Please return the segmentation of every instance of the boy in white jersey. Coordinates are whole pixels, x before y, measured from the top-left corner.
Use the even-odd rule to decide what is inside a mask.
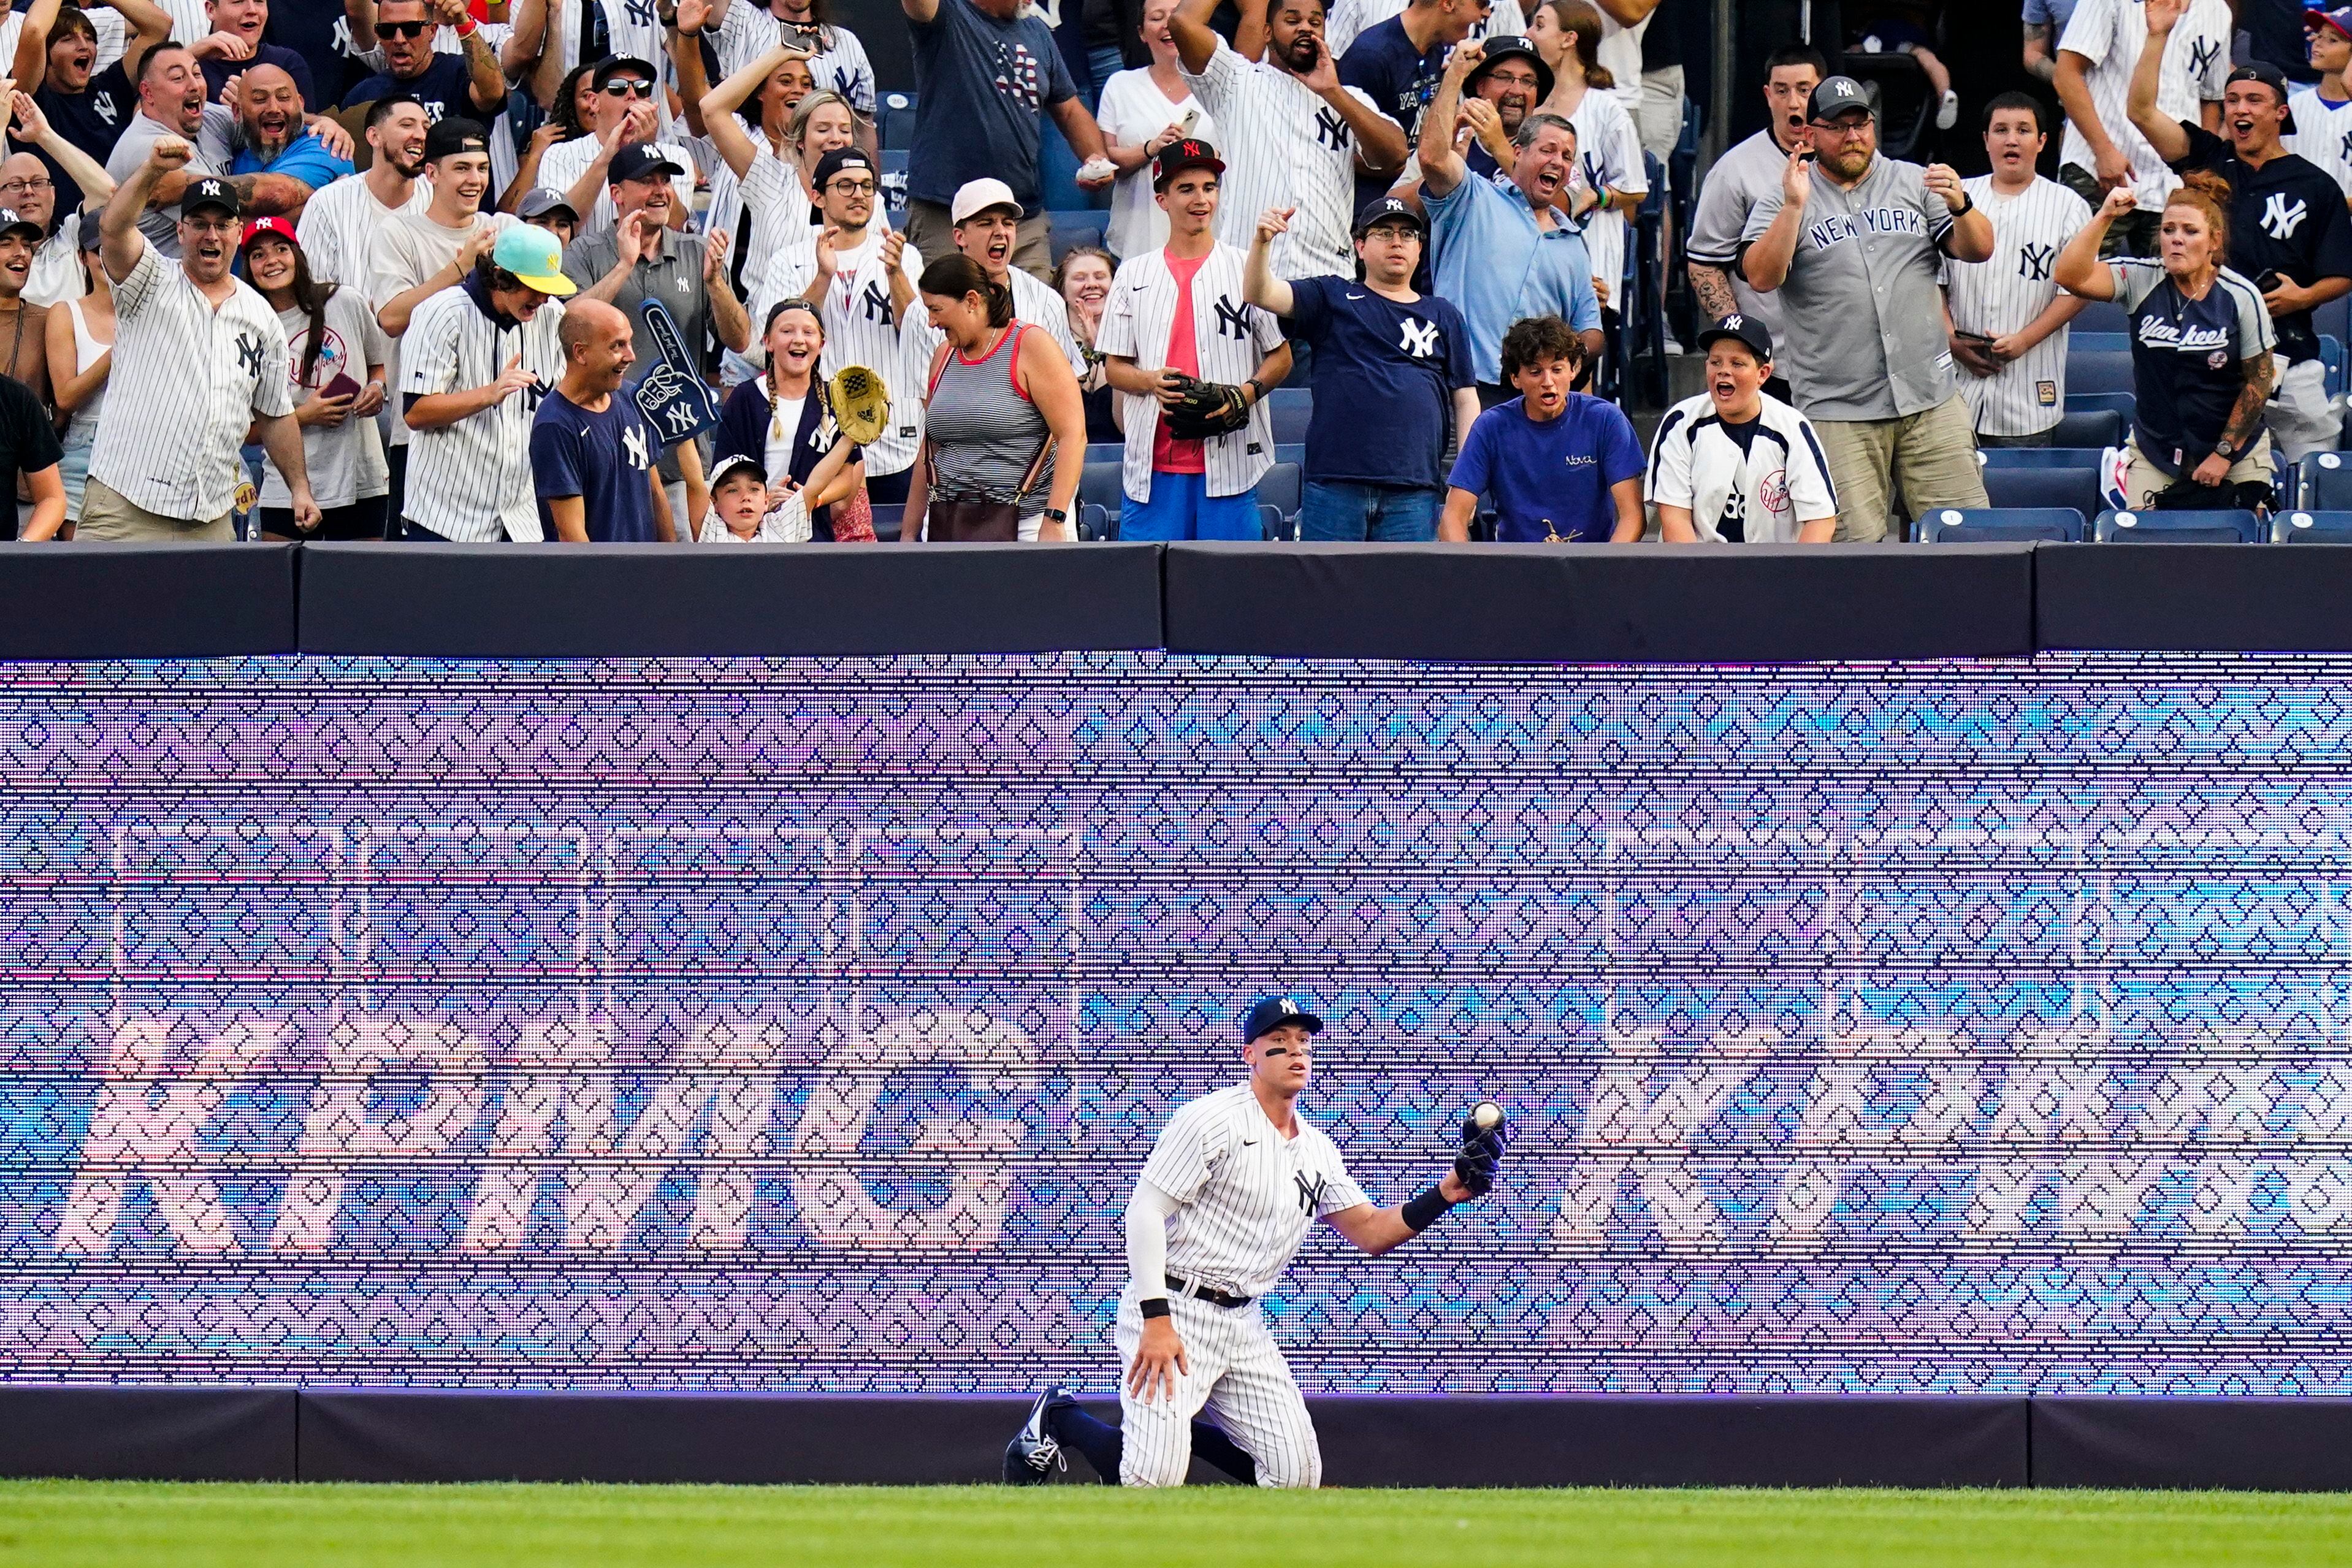
[[[1299,1390],[1264,1322],[1259,1298],[1275,1285],[1317,1218],[1326,1219],[1367,1254],[1380,1255],[1415,1237],[1449,1209],[1489,1190],[1509,1136],[1507,1123],[1465,1126],[1461,1154],[1440,1184],[1397,1207],[1376,1210],[1348,1172],[1331,1139],[1295,1113],[1310,1074],[1311,1041],[1323,1023],[1287,997],[1262,998],[1250,1009],[1242,1029],[1247,1081],[1182,1104],[1168,1123],[1145,1166],[1126,1217],[1129,1281],[1119,1304],[1116,1333],[1123,1367],[1121,1427],[1114,1428],[1087,1415],[1059,1387],[1043,1393],[1004,1457],[1007,1480],[1041,1482],[1066,1442],[1084,1454],[1104,1478],[1137,1487],[1181,1485],[1201,1437],[1202,1458],[1261,1486],[1315,1487],[1320,1483],[1320,1450]],[[1204,1408],[1213,1412],[1223,1434],[1195,1419]]]
[[[1963,191],[1990,216],[1994,231],[1994,254],[1982,265],[1943,263],[1943,281],[1953,329],[1950,347],[1980,446],[2047,446],[2064,410],[2068,325],[2087,302],[2057,287],[2054,258],[2090,219],[2090,211],[2075,193],[2036,173],[2036,162],[2046,141],[2042,104],[2030,95],[2011,91],[1994,98],[1986,110],[1984,140],[1992,172],[1963,182]]]
[[[2288,101],[2296,133],[2281,137],[2284,147],[2326,172],[2352,199],[2352,82],[2347,82],[2347,68],[2352,68],[2352,4],[2330,9],[2313,8],[2305,14],[2309,64],[2322,74],[2317,85],[2294,93]]]

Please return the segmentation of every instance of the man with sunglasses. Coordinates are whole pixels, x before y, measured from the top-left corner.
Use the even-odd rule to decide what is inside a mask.
[[[616,57],[601,63],[592,75],[593,100],[583,118],[589,132],[548,149],[542,156],[535,183],[562,193],[581,219],[579,234],[582,238],[612,233],[617,215],[610,191],[615,160],[625,148],[648,147],[669,167],[676,197],[667,218],[671,227],[683,228],[693,202],[693,160],[682,147],[656,140],[658,75],[650,62]]]
[[[491,120],[504,110],[508,85],[498,57],[462,0],[379,0],[372,7],[354,0],[355,24],[373,9],[373,36],[384,58],[386,69],[358,83],[344,96],[341,105],[348,110],[398,92],[425,103],[431,122],[451,117]],[[436,41],[441,26],[450,26],[462,43],[462,54],[437,53]]]
[[[1460,1151],[1441,1181],[1399,1207],[1374,1208],[1328,1136],[1297,1113],[1322,1021],[1289,997],[1267,997],[1252,1005],[1240,1028],[1246,1080],[1191,1101],[1174,1111],[1144,1165],[1126,1214],[1128,1281],[1116,1314],[1123,1424],[1116,1429],[1087,1414],[1059,1387],[1042,1394],[1005,1454],[1004,1479],[1021,1485],[1045,1481],[1064,1444],[1079,1449],[1107,1482],[1160,1487],[1182,1485],[1200,1435],[1202,1458],[1265,1486],[1310,1488],[1320,1485],[1320,1448],[1297,1384],[1267,1327],[1260,1299],[1275,1286],[1318,1218],[1366,1254],[1380,1256],[1417,1237],[1452,1208],[1490,1191],[1511,1132],[1499,1114],[1465,1124]],[[1199,1435],[1194,1417],[1211,1411],[1222,1430]]]
[[[1988,504],[1975,453],[1973,417],[1955,382],[1939,286],[1944,262],[1983,263],[1994,254],[1993,225],[1948,165],[1921,166],[1879,155],[1874,114],[1863,86],[1849,77],[1832,76],[1816,87],[1808,104],[1808,142],[1785,160],[1781,190],[1756,204],[1744,231],[1739,266],[1752,288],[1779,296],[1786,326],[1783,368],[1825,451],[1839,509],[1837,542],[1876,542],[1887,536],[1891,480],[1899,476],[1907,513],[1916,520],[1930,507],[1981,508]]]

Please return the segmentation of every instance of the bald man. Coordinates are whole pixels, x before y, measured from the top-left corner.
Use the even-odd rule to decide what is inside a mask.
[[[231,172],[236,174],[265,173],[282,176],[303,187],[285,215],[298,217],[310,194],[354,172],[354,164],[331,149],[306,125],[302,93],[293,76],[277,65],[262,64],[247,67],[236,85],[234,101],[225,94],[223,103],[236,112],[244,131],[245,148],[236,154]]]
[[[651,423],[619,390],[635,356],[631,322],[615,306],[581,295],[569,304],[559,329],[565,370],[556,387],[542,399],[534,421],[529,451],[544,536],[567,543],[672,542],[676,537],[669,501],[655,464],[662,444]]]

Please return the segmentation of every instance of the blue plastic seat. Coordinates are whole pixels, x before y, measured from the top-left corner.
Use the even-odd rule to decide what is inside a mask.
[[[1988,447],[1979,449],[1979,460],[1986,469],[2008,469],[2096,468],[2104,458],[2104,447],[2075,447],[2053,445],[2048,447]]]
[[[2053,431],[2053,447],[2101,450],[2112,446],[2122,446],[2127,431],[2128,409],[2120,412],[2112,408],[2088,408],[2078,410],[2069,407]]]
[[[1304,443],[1277,443],[1275,448],[1274,455],[1276,463],[1286,463],[1299,465],[1303,468],[1305,451]]]
[[[2071,330],[2068,340],[2069,360],[2078,354],[2099,352],[2128,352],[2131,345],[2129,333],[2126,329],[2106,330],[2085,330],[2079,325],[2079,317],[2076,326]]]
[[[2127,350],[2082,351],[2071,350],[2066,361],[2066,382],[2070,405],[2076,394],[2132,393],[2136,384],[2131,355]]]
[[[910,92],[894,90],[881,93],[877,100],[880,146],[886,150],[911,150],[915,124],[916,97]]]
[[[1991,508],[1999,510],[2027,508],[2060,508],[2078,511],[2086,517],[2096,514],[2104,504],[2096,463],[2081,466],[1987,468],[1981,476]]]
[[[2352,453],[2331,452],[2310,455],[2301,461],[2293,488],[2295,504],[2305,508],[2332,510],[2352,508]]]
[[[2070,390],[2065,399],[2065,413],[2070,416],[2078,413],[2110,412],[2127,423],[2131,418],[2136,405],[2136,397],[2132,392],[2078,392]]]
[[[2253,512],[2243,510],[2189,511],[2185,510],[2152,511],[2102,511],[2094,527],[2098,543],[2259,543],[2266,537],[2263,525]]]
[[[2117,300],[2088,301],[2084,309],[2073,319],[2070,343],[2085,332],[2108,332],[2119,335],[2126,334],[2129,329],[2128,314]]]
[[[1958,509],[1931,508],[1917,525],[1916,540],[1921,544],[2000,542],[2081,542],[2084,536],[2084,514],[2071,507],[2036,507],[2032,508]]]
[[[2271,520],[2273,543],[2352,543],[2352,510],[2295,510],[2274,513]]]
[[[1066,210],[1050,212],[1050,248],[1054,264],[1058,266],[1071,249],[1083,246],[1101,247],[1107,222],[1106,214],[1088,210]]]
[[[1100,507],[1106,514],[1105,538],[1117,538],[1117,522],[1123,501],[1123,465],[1118,461],[1099,462],[1089,460],[1084,467],[1078,498],[1084,504]]]
[[[1303,444],[1312,413],[1312,392],[1307,389],[1284,386],[1276,388],[1270,395],[1269,406],[1275,442],[1278,444]]]

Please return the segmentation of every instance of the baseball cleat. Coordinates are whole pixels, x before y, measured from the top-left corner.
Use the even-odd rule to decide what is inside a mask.
[[[1046,1483],[1051,1469],[1067,1468],[1060,1442],[1047,1430],[1051,1412],[1057,1407],[1076,1402],[1061,1388],[1053,1385],[1037,1396],[1024,1423],[1006,1447],[1003,1460],[1003,1480],[1010,1485],[1034,1485]]]

